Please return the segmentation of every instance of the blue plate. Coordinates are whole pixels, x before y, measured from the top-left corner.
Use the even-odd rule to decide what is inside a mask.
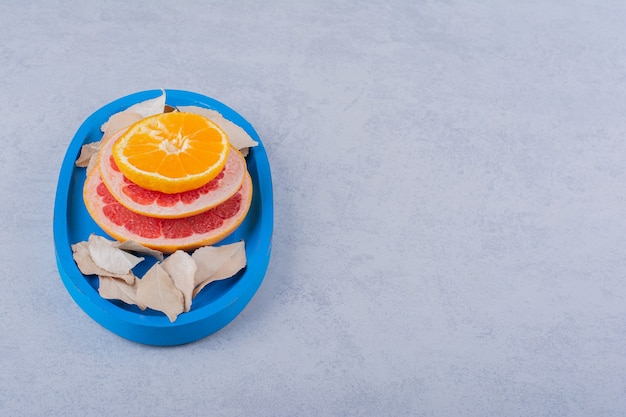
[[[251,149],[247,158],[248,168],[253,184],[253,196],[250,209],[245,220],[222,244],[245,240],[247,267],[232,278],[208,284],[194,299],[191,310],[178,316],[177,320],[172,324],[163,313],[147,309],[143,311],[136,307],[121,302],[103,299],[98,293],[98,278],[94,276],[85,276],[78,269],[72,257],[71,244],[88,239],[91,233],[109,237],[90,217],[83,202],[82,191],[85,178],[85,169],[74,166],[83,144],[99,140],[102,135],[100,127],[111,115],[123,110],[136,103],[159,96],[162,90],[150,90],[129,95],[109,103],[88,117],[78,130],[69,146],[60,171],[56,194],[53,224],[57,266],[64,285],[77,304],[95,321],[117,335],[139,343],[164,346],[185,344],[201,339],[223,328],[241,312],[257,291],[264,277],[269,263],[273,225],[273,200],[270,167],[264,146],[250,123],[232,109],[214,99],[195,93],[178,90],[166,90],[166,103],[172,106],[193,105],[213,109],[244,129],[259,145]],[[135,272],[140,276],[157,260],[148,259],[136,267]]]

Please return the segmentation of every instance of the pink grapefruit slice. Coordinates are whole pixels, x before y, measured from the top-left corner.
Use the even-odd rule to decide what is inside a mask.
[[[102,180],[99,169],[93,169],[86,177],[83,192],[84,201],[87,209],[93,219],[103,230],[113,238],[120,241],[133,240],[147,247],[167,253],[171,253],[179,249],[184,250],[191,250],[202,246],[215,244],[230,235],[244,220],[250,207],[252,196],[252,185],[250,176],[246,170],[243,182],[239,190],[231,197],[217,206],[207,211],[187,217],[174,219],[164,219],[145,216],[134,212],[120,204],[110,192]]]
[[[199,188],[179,193],[169,194],[143,188],[127,179],[118,168],[113,157],[112,149],[115,142],[124,132],[120,132],[102,145],[99,158],[99,164],[102,180],[116,200],[125,207],[134,212],[145,216],[161,218],[179,218],[197,214],[208,210],[222,203],[234,195],[242,185],[247,168],[245,159],[241,153],[233,148],[229,153],[223,170],[213,179]]]

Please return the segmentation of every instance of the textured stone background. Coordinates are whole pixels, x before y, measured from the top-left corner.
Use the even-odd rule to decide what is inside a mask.
[[[0,305],[0,414],[10,416],[82,415],[225,416],[621,416],[626,415],[626,140],[626,4],[619,1],[441,1],[149,1],[3,2],[0,18]],[[274,182],[275,216],[273,255],[265,281],[247,308],[225,329],[194,344],[173,348],[146,347],[117,337],[87,317],[66,292],[55,266],[52,217],[57,176],[67,146],[80,123],[98,107],[132,92],[163,87],[197,91],[232,106],[253,124],[268,150]]]

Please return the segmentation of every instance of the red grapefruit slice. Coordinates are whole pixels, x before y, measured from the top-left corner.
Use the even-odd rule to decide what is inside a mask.
[[[250,175],[246,172],[240,189],[230,198],[216,207],[202,213],[187,217],[175,219],[163,219],[145,216],[133,212],[119,203],[105,185],[98,168],[92,170],[87,176],[84,186],[83,195],[87,210],[96,223],[108,234],[113,238],[120,241],[133,240],[147,247],[167,253],[171,253],[178,249],[189,250],[203,246],[217,243],[232,233],[243,221],[249,209],[252,197],[252,185]]]
[[[177,218],[186,217],[206,211],[218,205],[234,195],[242,185],[247,168],[245,159],[241,153],[234,148],[231,149],[224,168],[219,175],[200,188],[180,193],[168,194],[143,188],[127,179],[120,171],[115,163],[112,153],[113,145],[123,132],[122,131],[105,142],[102,146],[99,163],[100,171],[103,181],[111,193],[119,203],[133,212],[150,217],[165,218]]]

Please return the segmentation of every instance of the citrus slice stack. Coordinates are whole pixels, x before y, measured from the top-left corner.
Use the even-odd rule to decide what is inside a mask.
[[[103,181],[117,201],[130,210],[146,216],[165,218],[176,218],[189,216],[210,209],[235,194],[241,185],[246,171],[246,161],[240,152],[233,148],[229,152],[225,165],[221,172],[201,187],[179,193],[168,193],[146,189],[131,181],[121,172],[112,153],[112,149],[120,135],[120,133],[101,145],[99,160],[100,173]]]
[[[113,238],[121,241],[132,240],[151,248],[170,253],[180,249],[187,250],[216,243],[228,236],[243,222],[251,204],[252,186],[245,159],[238,150],[231,146],[225,133],[214,123],[202,116],[190,113],[173,112],[160,114],[142,119],[102,144],[96,167],[87,174],[83,191],[86,208],[96,223]]]

